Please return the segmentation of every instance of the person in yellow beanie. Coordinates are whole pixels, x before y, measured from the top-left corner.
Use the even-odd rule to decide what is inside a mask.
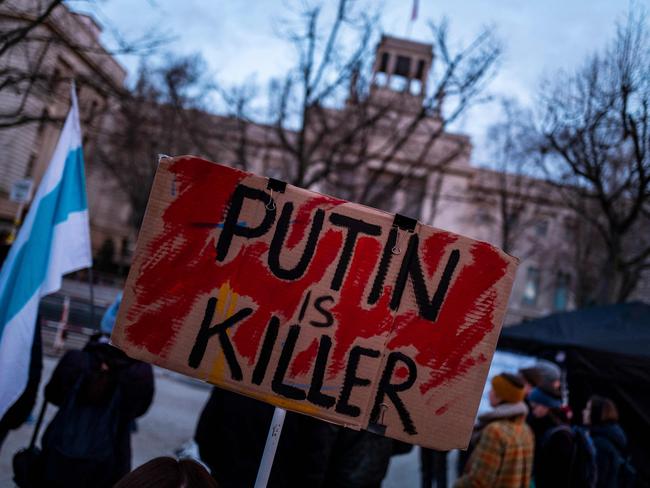
[[[474,487],[490,487],[513,488],[528,487],[530,483],[533,463],[534,445],[534,438],[531,430],[524,420],[529,410],[524,402],[525,391],[524,382],[517,376],[506,372],[492,378],[489,399],[492,410],[479,416],[470,447],[472,451],[462,476],[456,480],[455,488]]]

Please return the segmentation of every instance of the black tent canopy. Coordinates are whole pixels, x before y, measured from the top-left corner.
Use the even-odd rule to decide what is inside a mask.
[[[650,305],[640,302],[589,308],[571,312],[559,313],[503,329],[498,344],[499,349],[528,354],[555,360],[563,358],[569,391],[569,401],[574,413],[574,420],[581,422],[581,412],[590,396],[595,393],[611,398],[618,406],[622,425],[628,436],[633,460],[645,479],[650,480],[650,383]]]

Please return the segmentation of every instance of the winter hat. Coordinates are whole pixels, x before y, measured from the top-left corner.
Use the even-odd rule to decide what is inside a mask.
[[[531,404],[537,404],[545,406],[549,408],[558,409],[562,406],[562,402],[560,397],[553,392],[537,387],[529,393],[528,399]]]
[[[517,376],[507,373],[502,373],[492,378],[491,382],[493,390],[500,399],[507,403],[517,403],[523,401],[525,394],[524,384]]]
[[[528,383],[534,386],[549,386],[561,379],[561,370],[559,366],[551,361],[543,360],[539,360],[536,364],[530,367],[521,369],[520,373]]]

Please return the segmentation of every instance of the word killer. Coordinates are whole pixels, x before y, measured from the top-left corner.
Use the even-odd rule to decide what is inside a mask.
[[[332,345],[332,338],[326,334],[320,336],[309,388],[304,389],[286,382],[286,377],[303,327],[297,324],[282,328],[288,332],[281,343],[281,349],[277,364],[271,367],[271,358],[280,334],[280,319],[272,314],[261,343],[249,382],[261,386],[268,374],[271,379],[271,389],[276,394],[289,399],[308,402],[324,409],[334,409],[337,413],[355,418],[361,415],[361,407],[350,402],[354,388],[377,388],[370,417],[371,422],[376,422],[380,415],[382,405],[389,399],[394,406],[406,433],[413,435],[417,433],[413,420],[406,406],[400,397],[400,393],[410,389],[417,379],[417,367],[413,359],[400,352],[393,351],[387,355],[383,371],[379,377],[377,385],[372,385],[373,380],[359,375],[358,368],[362,359],[380,362],[382,358],[380,350],[354,345],[348,354],[343,383],[337,397],[322,392],[323,384]],[[195,370],[200,366],[210,339],[216,336],[229,368],[231,379],[238,382],[246,381],[238,358],[228,333],[229,329],[246,320],[254,311],[249,307],[240,310],[222,322],[213,324],[214,315],[218,300],[212,296],[208,301],[200,328],[188,359],[188,365]],[[334,300],[326,296],[314,300],[315,308],[320,311],[324,321],[309,322],[314,327],[329,327],[333,322],[332,316],[323,305]],[[394,371],[401,366],[406,368],[406,376],[398,382],[392,383]],[[305,304],[302,305],[300,321],[304,315]],[[310,300],[310,291],[304,303]]]

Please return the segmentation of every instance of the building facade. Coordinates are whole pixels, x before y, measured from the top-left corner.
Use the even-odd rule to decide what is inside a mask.
[[[351,158],[338,160],[331,176],[318,182],[311,188],[417,218],[420,222],[498,245],[521,260],[506,320],[509,324],[574,307],[575,265],[569,236],[576,219],[545,182],[475,167],[470,162],[472,148],[469,136],[447,132],[436,109],[422,110],[429,73],[435,61],[432,45],[383,35],[377,47],[368,99],[359,101],[353,91],[341,109],[327,109],[327,117],[342,125],[362,102],[371,110],[386,110],[386,116],[368,132],[363,152],[373,154],[360,165]],[[0,90],[0,117],[10,121],[12,114],[27,114],[36,119],[0,129],[0,232],[8,233],[20,208],[8,198],[13,182],[31,177],[37,185],[57,141],[60,124],[48,120],[64,117],[68,107],[65,93],[72,78],[101,80],[102,90],[90,83],[81,85],[82,130],[88,127],[84,143],[93,246],[97,262],[109,261],[126,271],[137,235],[130,223],[131,206],[120,185],[95,159],[96,132],[120,122],[111,117],[109,89],[117,93],[124,88],[125,71],[99,42],[100,27],[89,17],[74,13],[63,5],[33,31],[40,33],[33,42],[19,44],[0,57],[2,71],[37,72],[42,83],[41,90],[32,90],[24,80],[13,90]],[[240,165],[244,156],[249,171],[290,181],[292,168],[287,164],[288,157],[275,128],[261,124],[245,123],[233,118],[202,113],[190,115],[213,128],[207,148],[185,149],[227,164]],[[0,25],[4,29],[19,27],[33,20],[38,4],[37,0],[13,0],[0,3]],[[395,132],[419,118],[406,142],[400,146],[383,147]],[[158,152],[170,154],[162,138]],[[641,298],[648,292],[646,283],[636,293]],[[518,212],[504,212],[504,205],[512,204]],[[246,147],[242,146],[242,125],[245,129]],[[115,148],[113,157],[120,158],[119,148]],[[350,153],[361,152],[359,148],[352,148]]]
[[[103,46],[100,41],[101,27],[89,16],[73,12],[64,4],[57,6],[42,22],[37,19],[47,5],[39,0],[8,0],[0,3],[0,31],[22,37],[14,44],[7,43],[0,46],[0,148],[0,240],[4,242],[14,227],[14,222],[26,211],[26,207],[11,199],[11,188],[19,180],[32,180],[34,190],[40,181],[56,145],[63,122],[69,109],[71,82],[76,81],[84,143],[90,215],[93,234],[104,231],[116,222],[115,216],[129,211],[119,207],[119,201],[104,198],[110,186],[98,172],[94,163],[95,131],[110,122],[110,99],[124,89],[126,71]],[[102,241],[101,236],[93,235],[93,247],[97,250]],[[100,216],[111,215],[109,219]],[[125,221],[119,225],[121,230]]]

